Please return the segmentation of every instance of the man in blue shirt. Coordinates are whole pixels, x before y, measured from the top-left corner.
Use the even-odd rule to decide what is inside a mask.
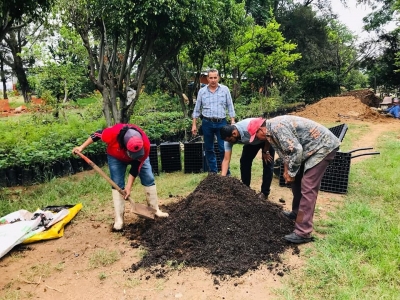
[[[269,197],[271,183],[273,178],[274,158],[275,151],[270,145],[268,141],[261,141],[256,138],[251,142],[249,141],[251,136],[247,130],[247,128],[251,120],[256,118],[248,118],[231,125],[226,125],[220,129],[221,138],[224,139],[225,155],[221,167],[221,175],[226,176],[227,175],[231,158],[232,150],[234,144],[239,143],[244,144],[240,161],[241,180],[245,185],[250,186],[251,178],[251,170],[253,161],[260,149],[262,150],[263,173],[261,191],[258,196],[261,200],[265,200]]]
[[[226,116],[227,110],[231,120],[231,124],[235,124],[235,112],[231,95],[229,89],[225,85],[219,84],[219,75],[217,69],[211,69],[207,74],[208,85],[199,90],[194,110],[192,116],[192,134],[197,136],[197,118],[202,118],[202,128],[204,139],[205,156],[207,161],[210,173],[217,173],[218,171],[216,155],[214,149],[214,143],[215,135],[217,138],[218,146],[221,157],[224,155],[224,142],[220,135],[220,128],[227,124]]]
[[[400,103],[398,98],[394,98],[393,103],[395,104],[392,107],[387,110],[387,114],[397,119],[399,119],[400,117]]]

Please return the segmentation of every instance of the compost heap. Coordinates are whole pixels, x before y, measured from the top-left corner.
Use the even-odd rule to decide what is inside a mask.
[[[322,122],[345,122],[348,120],[359,120],[361,121],[366,120],[369,122],[390,122],[394,120],[380,114],[375,110],[370,108],[376,108],[382,100],[376,96],[371,90],[358,90],[353,91],[347,92],[336,97],[330,97],[324,98],[314,104],[308,105],[301,111],[294,113],[295,115]]]
[[[214,275],[221,275],[239,276],[250,270],[257,269],[262,262],[269,262],[268,269],[281,276],[289,268],[282,264],[279,255],[291,247],[294,254],[299,254],[298,246],[287,243],[283,237],[293,231],[294,223],[282,215],[282,207],[269,201],[260,201],[254,191],[233,177],[224,177],[217,175],[208,175],[188,197],[167,207],[169,218],[152,221],[146,220],[132,224],[124,232],[132,241],[132,247],[144,246],[148,250],[147,254],[139,263],[132,265],[131,271],[157,266],[156,277],[161,277],[168,271],[164,266],[173,261],[177,266],[183,262],[185,266],[206,268]]]

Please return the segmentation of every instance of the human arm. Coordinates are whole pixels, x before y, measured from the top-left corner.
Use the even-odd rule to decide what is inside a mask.
[[[73,148],[73,149],[72,153],[75,154],[78,152],[80,153],[88,146],[94,142],[91,136],[89,136],[87,140],[81,145],[77,147]]]
[[[230,123],[231,125],[235,124],[235,111],[232,98],[228,87],[224,87],[226,88],[226,106],[228,110],[228,113],[230,117]]]
[[[193,136],[197,135],[197,119],[201,116],[201,112],[202,98],[202,90],[200,90],[198,94],[196,102],[192,115],[192,129],[191,131]]]
[[[101,139],[102,136],[103,130],[97,130],[95,133],[91,134],[85,142],[81,145],[77,147],[73,148],[72,153],[74,154],[77,152],[82,152],[86,147],[95,142],[96,142]]]
[[[271,162],[275,159],[273,158],[269,151],[270,147],[270,143],[266,140],[265,141],[264,146],[262,150],[262,157],[263,161],[267,162]]]
[[[125,194],[124,199],[128,199],[129,195],[130,197],[132,187],[136,177],[135,177],[131,174],[129,174],[126,186],[125,187]]]
[[[286,162],[284,162],[284,170],[283,177],[285,181],[286,184],[289,184],[294,182],[295,181],[295,177],[290,176],[288,172],[288,163]]]
[[[193,118],[192,123],[192,127],[191,131],[193,136],[197,135],[197,118]]]
[[[232,150],[230,151],[225,151],[225,152],[223,160],[221,164],[221,176],[226,176],[228,171],[231,158]]]
[[[303,156],[303,148],[296,136],[288,128],[284,126],[280,126],[278,130],[273,133],[274,148],[278,153],[278,154],[283,160],[287,162],[287,172],[291,177],[295,177],[300,168],[302,162]]]

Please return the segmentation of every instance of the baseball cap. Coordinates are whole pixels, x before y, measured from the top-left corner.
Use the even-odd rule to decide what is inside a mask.
[[[257,118],[252,120],[251,120],[247,128],[247,130],[251,136],[249,142],[252,143],[256,136],[256,134],[258,130],[264,122],[266,120],[262,118]]]
[[[131,158],[137,160],[135,159],[140,159],[144,154],[143,140],[141,134],[137,131],[133,129],[128,129],[124,137],[124,142],[126,146],[127,150],[127,155]]]

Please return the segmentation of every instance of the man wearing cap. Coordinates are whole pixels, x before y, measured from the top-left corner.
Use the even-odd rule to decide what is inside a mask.
[[[111,178],[119,187],[125,191],[125,197],[120,194],[116,189],[112,188],[112,194],[115,212],[115,221],[113,226],[113,230],[118,231],[122,230],[124,223],[124,216],[125,200],[130,195],[132,186],[138,175],[146,193],[146,197],[148,205],[156,210],[155,215],[159,217],[168,217],[168,213],[162,212],[158,206],[158,199],[154,176],[149,159],[150,147],[150,142],[144,131],[136,125],[130,124],[122,124],[120,123],[102,130],[99,130],[94,133],[80,146],[73,149],[73,153],[81,152],[88,146],[94,142],[101,140],[107,144],[107,150],[108,164]],[[125,186],[125,177],[127,165],[131,165],[127,183]]]
[[[202,119],[202,124],[201,126],[204,138],[205,157],[209,168],[210,173],[218,173],[217,161],[214,149],[214,139],[216,135],[221,158],[224,154],[224,142],[220,136],[220,128],[227,124],[226,116],[227,110],[231,120],[231,124],[235,124],[235,112],[230,92],[227,86],[218,83],[219,79],[218,70],[214,69],[210,69],[207,76],[208,85],[200,89],[198,93],[195,107],[192,116],[192,134],[197,136],[197,120],[200,116]]]
[[[248,126],[248,131],[251,136],[250,142],[256,138],[260,140],[268,140],[277,152],[284,164],[284,172],[283,176],[286,183],[291,185],[293,195],[292,212],[284,212],[284,215],[289,218],[295,220],[295,227],[294,232],[284,237],[287,241],[294,243],[306,243],[312,240],[311,233],[313,229],[313,218],[316,202],[321,181],[327,167],[334,158],[340,144],[339,139],[327,128],[311,120],[297,116],[285,115],[266,120],[261,118],[255,119],[250,122]]]
[[[262,150],[263,175],[262,180],[261,191],[257,196],[262,200],[266,200],[268,197],[270,192],[270,188],[273,176],[274,160],[274,149],[270,145],[268,141],[261,141],[256,138],[250,143],[250,135],[247,128],[251,120],[256,118],[248,118],[231,125],[226,125],[221,128],[220,131],[221,138],[225,141],[224,145],[225,153],[221,166],[221,176],[227,176],[232,153],[233,145],[237,143],[244,144],[240,161],[241,180],[245,185],[250,186],[251,180],[251,170],[253,161],[260,149]]]

